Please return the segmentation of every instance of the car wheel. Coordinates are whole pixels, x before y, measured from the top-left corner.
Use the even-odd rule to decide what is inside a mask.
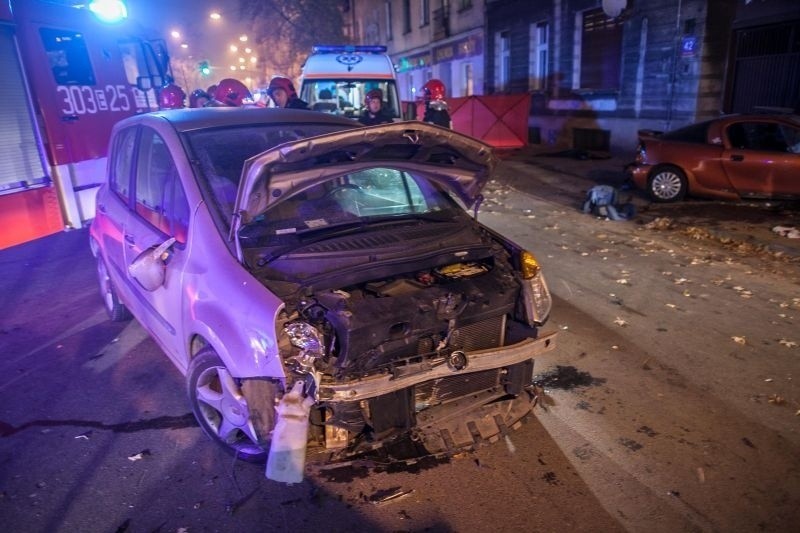
[[[688,188],[686,176],[681,170],[676,167],[670,166],[664,166],[656,169],[651,175],[648,182],[648,192],[651,199],[657,202],[672,202],[680,200],[685,196]]]
[[[131,314],[118,298],[117,293],[112,281],[109,276],[104,259],[98,254],[96,268],[99,286],[106,311],[112,321],[123,321],[131,318]]]
[[[254,399],[252,408],[248,403],[237,380],[233,378],[221,360],[212,348],[206,347],[199,352],[191,362],[187,376],[188,393],[193,413],[203,430],[209,437],[238,458],[251,462],[262,462],[266,460],[269,447],[269,432],[273,429],[275,415],[274,404],[277,393],[277,385],[269,381],[247,380],[248,386],[252,388]]]

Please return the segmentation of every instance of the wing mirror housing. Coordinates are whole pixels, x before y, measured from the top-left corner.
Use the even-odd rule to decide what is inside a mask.
[[[134,279],[146,290],[151,292],[162,286],[165,280],[166,270],[166,262],[170,254],[169,250],[177,240],[173,237],[159,245],[149,248],[140,254],[131,264],[128,269],[131,276]]]

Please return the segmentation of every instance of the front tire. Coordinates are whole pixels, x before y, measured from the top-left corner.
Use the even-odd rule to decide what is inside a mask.
[[[274,408],[251,409],[239,383],[229,372],[214,350],[207,346],[199,352],[191,362],[187,376],[187,391],[193,413],[205,433],[213,440],[229,452],[248,462],[260,463],[266,461],[269,445],[269,432],[274,428]],[[277,385],[268,381],[254,381],[258,386],[251,389],[259,393],[259,398],[253,402],[263,406],[273,406],[277,393]]]
[[[656,202],[673,202],[681,200],[685,197],[688,189],[688,184],[687,179],[683,171],[676,167],[672,166],[663,166],[655,169],[652,173],[648,181],[648,193],[651,199]]]

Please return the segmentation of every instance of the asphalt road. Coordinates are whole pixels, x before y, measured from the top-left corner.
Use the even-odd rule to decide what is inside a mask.
[[[649,225],[660,208],[652,208],[632,222],[608,222],[577,211],[587,180],[509,159],[487,191],[481,219],[532,249],[543,263],[556,303],[547,330],[559,330],[558,349],[536,364],[547,400],[525,424],[507,438],[440,464],[423,463],[389,471],[310,469],[306,481],[289,487],[264,478],[263,467],[235,461],[205,438],[189,413],[181,375],[135,322],[108,323],[98,295],[86,230],[63,233],[0,252],[0,521],[8,531],[473,531],[790,531],[800,523],[800,347],[800,267],[792,254],[729,237],[742,231],[744,217],[706,221],[717,233],[706,234],[682,223]],[[774,221],[754,218],[761,229]]]

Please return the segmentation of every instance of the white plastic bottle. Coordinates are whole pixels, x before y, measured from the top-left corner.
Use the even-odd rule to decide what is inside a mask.
[[[285,394],[276,408],[277,420],[273,431],[266,469],[266,478],[285,483],[297,483],[302,481],[305,463],[310,409],[314,402],[313,398],[303,396],[304,383],[298,380],[289,393]]]

